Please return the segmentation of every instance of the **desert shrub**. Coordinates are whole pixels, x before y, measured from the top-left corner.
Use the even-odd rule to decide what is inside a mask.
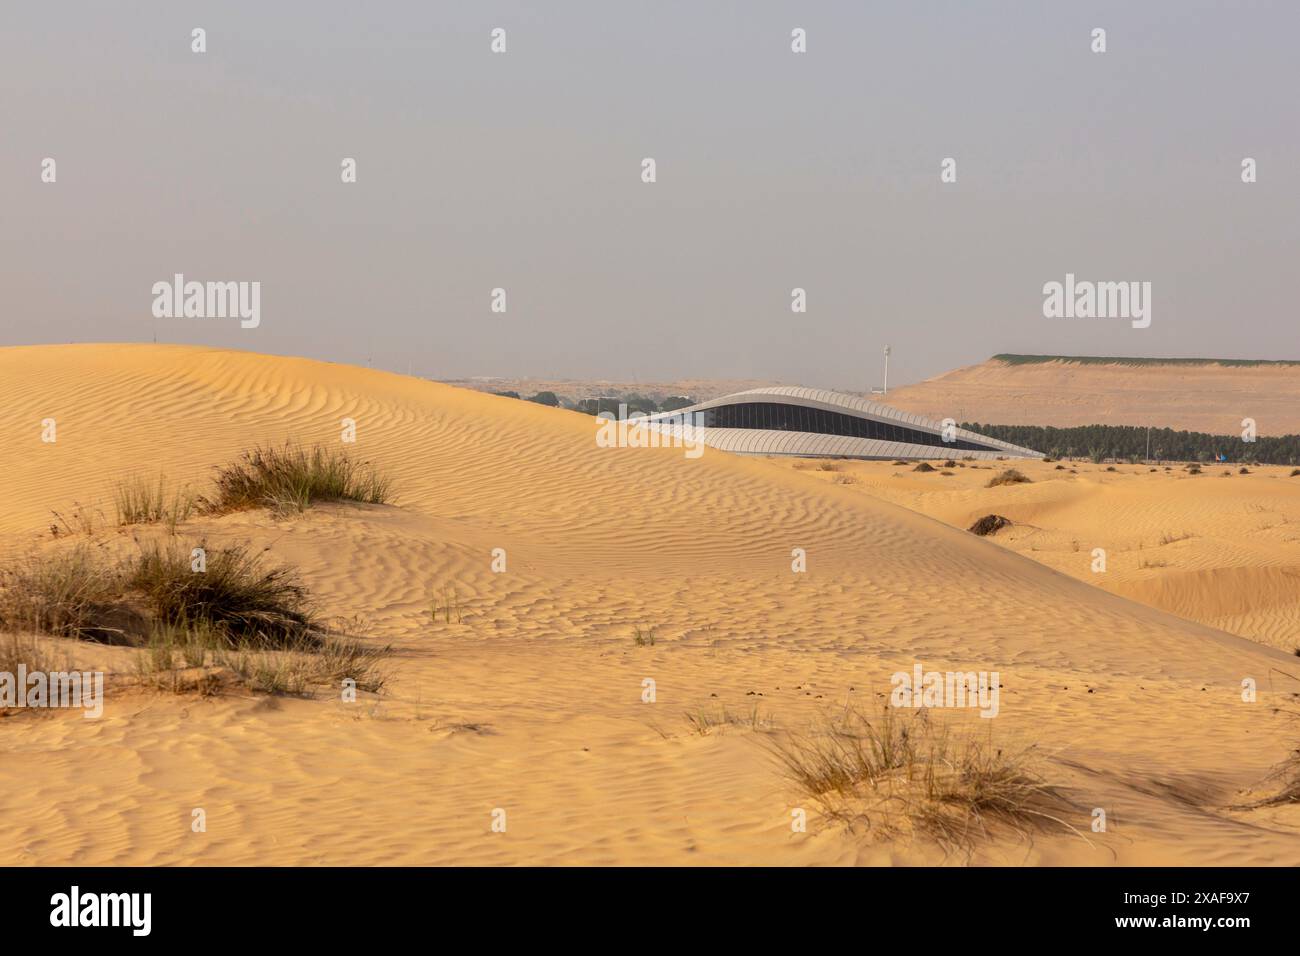
[[[200,623],[188,626],[159,625],[137,659],[137,679],[146,686],[175,693],[198,693],[205,696],[217,693],[228,683],[237,683],[254,692],[274,695],[307,696],[319,687],[341,688],[343,679],[353,680],[358,691],[378,692],[388,679],[380,664],[391,652],[391,647],[366,646],[355,640],[332,636],[273,647],[242,644],[232,647],[225,632]]]
[[[990,514],[979,519],[968,528],[968,532],[981,536],[986,536],[994,534],[1003,528],[1013,523],[1002,515]]]
[[[278,447],[260,448],[244,453],[238,461],[218,468],[213,495],[198,499],[197,506],[209,513],[222,513],[265,506],[278,512],[301,512],[317,501],[350,501],[375,504],[388,503],[392,497],[392,480],[367,463],[356,460],[347,451],[322,449],[319,445],[309,451],[291,443]]]
[[[367,647],[355,641],[327,638],[312,645],[279,649],[219,648],[214,655],[214,663],[233,672],[252,690],[275,695],[305,696],[319,686],[341,688],[343,679],[354,680],[357,691],[378,692],[388,679],[379,663],[391,653],[391,647]]]
[[[137,477],[121,480],[115,486],[113,494],[118,526],[154,523],[167,523],[173,530],[178,523],[188,520],[194,511],[195,498],[183,489],[178,488],[169,492],[164,478],[161,474],[156,482]]]
[[[1015,469],[1007,469],[990,479],[985,487],[990,488],[1004,485],[1022,483],[1027,483],[1031,481],[1027,476]]]
[[[970,848],[976,840],[990,835],[992,826],[1005,825],[1025,838],[1042,829],[1076,832],[1063,818],[1072,811],[1059,789],[1048,784],[1035,768],[1032,750],[1011,751],[973,734],[959,738],[932,722],[927,711],[901,713],[887,706],[879,717],[872,718],[852,709],[806,734],[768,738],[766,745],[787,778],[830,817],[852,828],[862,825],[885,836],[910,832],[925,833],[950,850]]]
[[[116,562],[86,544],[62,552],[33,556],[0,574],[0,627],[141,647],[136,676],[147,686],[175,692],[216,693],[229,675],[253,690],[268,693],[306,694],[312,687],[352,679],[359,690],[378,691],[387,679],[379,666],[392,648],[372,646],[319,624],[310,609],[308,593],[290,567],[264,568],[261,554],[236,546],[206,550],[206,566],[200,574],[192,568],[193,550],[174,541],[142,547],[136,558]],[[0,666],[21,660],[31,669],[40,660],[41,646],[34,638],[0,638]]]
[[[197,574],[192,566],[193,551],[175,544],[144,546],[127,578],[127,585],[142,595],[160,623],[182,626],[208,626],[223,637],[228,646],[243,644],[297,647],[319,641],[320,629],[308,609],[307,592],[290,567],[263,568],[261,555],[239,545],[206,550],[206,570]]]
[[[915,472],[932,472],[936,470],[934,467],[927,462],[922,461],[915,466],[912,470]]]
[[[32,555],[0,573],[0,625],[9,630],[22,630],[82,639],[111,642],[127,642],[138,628],[132,627],[129,609],[123,607],[123,581],[120,571],[108,565],[98,551],[88,544],[83,543],[71,549],[50,554]]]

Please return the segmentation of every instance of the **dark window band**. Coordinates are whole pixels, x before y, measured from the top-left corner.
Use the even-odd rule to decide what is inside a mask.
[[[1004,449],[963,440],[944,442],[940,435],[890,423],[886,423],[823,409],[781,403],[753,402],[718,406],[701,412],[704,427],[747,429],[761,429],[835,435],[906,443],[964,451],[1000,451]]]

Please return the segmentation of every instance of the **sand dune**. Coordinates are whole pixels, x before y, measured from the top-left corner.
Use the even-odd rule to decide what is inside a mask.
[[[1243,417],[1255,418],[1260,434],[1274,436],[1300,433],[1300,363],[1268,366],[1083,364],[1059,361],[1012,365],[995,358],[979,364],[956,369],[919,383],[889,391],[889,404],[940,420],[951,415],[959,421],[1065,427],[1097,424],[1164,427],[1224,435],[1238,435]]]
[[[1291,467],[1254,466],[1246,476],[1233,468],[1205,466],[1206,474],[1191,476],[1182,467],[1110,466],[1080,462],[1052,463],[1030,461],[1014,463],[1033,483],[987,489],[984,485],[1000,465],[951,468],[952,475],[918,474],[888,463],[841,463],[835,473],[810,471],[825,480],[849,474],[861,490],[964,529],[985,514],[999,513],[1017,524],[995,536],[997,543],[1089,584],[1291,653],[1300,647],[1300,477],[1290,477]],[[1093,571],[1095,547],[1106,550],[1105,571]]]
[[[99,345],[0,349],[0,472],[5,478],[0,548],[7,557],[50,546],[50,509],[106,510],[114,479],[133,472],[201,484],[213,466],[256,444],[286,439],[337,444],[343,417],[357,421],[357,452],[395,477],[395,506],[323,506],[286,520],[259,511],[190,521],[181,538],[247,542],[299,567],[328,614],[366,617],[374,640],[394,644],[394,679],[386,694],[358,702],[229,696],[201,700],[116,687],[101,721],[61,713],[0,719],[0,863],[598,863],[641,864],[954,862],[930,842],[876,840],[811,814],[808,833],[791,833],[791,808],[808,803],[779,773],[751,729],[693,734],[682,713],[701,706],[760,712],[793,729],[855,701],[872,706],[896,669],[999,670],[1004,692],[994,733],[1002,741],[1036,745],[1087,833],[1094,806],[1108,809],[1109,832],[990,840],[976,848],[975,863],[1300,863],[1298,810],[1226,810],[1294,749],[1297,726],[1288,718],[1295,658],[1258,639],[1285,630],[1281,611],[1248,640],[1121,596],[1125,577],[1110,591],[1054,565],[948,526],[985,507],[985,494],[970,486],[926,498],[937,481],[978,483],[973,477],[879,476],[870,487],[840,485],[784,462],[658,449],[598,449],[591,418],[402,376],[317,362],[197,348]],[[1116,481],[1083,479],[1006,488],[1028,521],[1099,522],[1148,539],[1189,522],[1174,499],[1163,507]],[[1253,536],[1223,535],[1246,558],[1227,562],[1285,603],[1287,529],[1261,520]],[[429,620],[429,594],[446,585],[458,589],[466,612],[461,623]],[[1179,613],[1196,587],[1168,577],[1168,595],[1132,595]],[[1220,624],[1261,614],[1257,603],[1224,599],[1212,608]],[[1224,566],[1218,543],[1183,572],[1212,574]],[[1275,536],[1280,560],[1265,566],[1249,555]],[[633,646],[634,625],[657,627],[654,647]],[[121,669],[121,649],[80,649]],[[190,832],[192,808],[207,809],[208,832]],[[1241,701],[1242,678],[1259,680],[1259,700]],[[807,574],[790,572],[793,548],[807,550]],[[57,420],[57,443],[39,441],[44,418]],[[492,549],[507,550],[508,572],[492,573]],[[507,832],[491,832],[493,808],[507,810]],[[130,535],[105,527],[96,535],[128,547]],[[643,679],[656,681],[657,702],[641,703]]]

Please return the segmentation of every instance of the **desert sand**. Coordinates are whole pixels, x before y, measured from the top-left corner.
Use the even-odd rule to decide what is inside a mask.
[[[956,369],[916,384],[889,390],[888,404],[939,420],[951,416],[960,421],[992,424],[1067,427],[1097,424],[1164,427],[1222,435],[1239,435],[1244,417],[1254,418],[1260,435],[1275,436],[1300,433],[1300,364],[1262,366],[1085,364],[1059,361],[1013,365],[994,358],[979,364]]]
[[[261,510],[190,520],[176,530],[181,540],[244,542],[300,569],[327,614],[366,619],[368,640],[394,645],[389,687],[354,703],[233,693],[207,699],[133,687],[127,649],[80,645],[77,658],[112,671],[104,717],[25,712],[0,721],[0,864],[1089,864],[1300,864],[1300,806],[1232,809],[1267,791],[1266,779],[1297,747],[1294,589],[1287,590],[1294,487],[1274,469],[1237,477],[1081,473],[1009,488],[979,489],[992,470],[916,475],[883,463],[847,465],[857,484],[836,483],[837,472],[710,451],[692,461],[679,450],[597,448],[591,417],[374,370],[231,351],[151,345],[83,345],[0,349],[0,559],[66,545],[51,535],[51,511],[107,512],[114,481],[134,472],[201,486],[215,466],[262,442],[339,443],[341,418],[356,419],[356,451],[395,478],[393,505],[323,505],[284,519]],[[1040,755],[1044,775],[1069,797],[1075,833],[996,834],[959,856],[923,838],[883,839],[824,819],[782,774],[761,742],[766,731],[741,723],[696,733],[684,713],[724,707],[794,730],[850,703],[877,707],[894,671],[925,668],[999,671],[1003,688],[997,720],[938,713]],[[960,530],[966,519],[995,510],[1019,523],[990,540]],[[1113,581],[1097,582],[1076,565],[1098,541],[1112,548]],[[460,622],[430,619],[430,594],[455,587],[465,610]],[[142,532],[103,524],[86,536],[118,549]],[[791,832],[791,810],[809,808],[807,833]],[[632,643],[636,626],[657,629],[653,647]],[[1107,810],[1108,832],[1089,832],[1094,807]],[[791,573],[794,548],[806,550],[807,573]],[[1258,700],[1242,701],[1241,680],[1257,680]],[[40,441],[45,418],[57,421],[57,442]],[[207,832],[191,831],[193,809],[206,810]],[[1140,569],[1144,553],[1168,561],[1168,568]],[[506,573],[491,570],[495,548],[507,551]],[[507,812],[506,832],[491,830],[496,808]],[[647,677],[657,688],[655,703],[641,700]],[[1157,547],[1160,533],[1194,536]]]
[[[1291,466],[1251,466],[1243,476],[1238,465],[1204,464],[1200,475],[1189,474],[1181,464],[1095,464],[1088,461],[963,463],[931,473],[913,471],[914,466],[880,462],[836,462],[833,471],[819,471],[820,463],[792,461],[791,468],[810,470],[825,480],[850,484],[877,498],[888,500],[965,530],[983,515],[998,514],[1014,522],[988,540],[1097,587],[1290,653],[1300,652],[1300,476],[1291,477]],[[1031,482],[986,489],[989,478],[1012,466]],[[1105,563],[1094,570],[1096,548],[1104,549]]]

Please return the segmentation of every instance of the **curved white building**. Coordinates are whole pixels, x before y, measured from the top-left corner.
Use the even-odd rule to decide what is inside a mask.
[[[943,424],[887,406],[830,390],[788,386],[774,386],[738,392],[671,412],[651,416],[645,421],[673,434],[686,425],[696,425],[692,438],[709,447],[741,454],[872,459],[1021,458],[1043,458],[1043,453],[959,429],[952,429],[945,442]]]

